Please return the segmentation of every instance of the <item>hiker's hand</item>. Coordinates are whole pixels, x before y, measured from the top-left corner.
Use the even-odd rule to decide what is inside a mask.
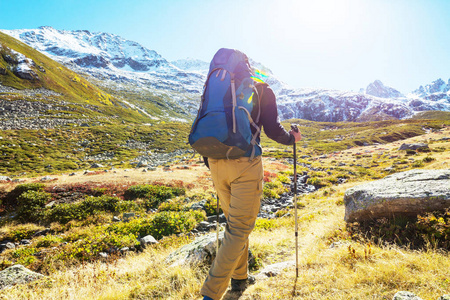
[[[297,131],[296,131],[292,129],[289,132],[290,134],[294,136],[295,140],[295,142],[297,142],[301,140],[302,136],[301,137],[301,133],[297,128]]]

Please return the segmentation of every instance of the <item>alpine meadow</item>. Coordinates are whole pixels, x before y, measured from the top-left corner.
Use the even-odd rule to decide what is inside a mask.
[[[85,29],[53,25],[24,29],[18,25],[0,31],[0,299],[55,300],[80,299],[115,300],[134,299],[204,299],[201,290],[229,222],[218,202],[210,171],[203,159],[189,144],[189,136],[208,80],[223,81],[228,72],[210,74],[210,60],[187,58],[168,59],[134,37]],[[383,78],[373,78],[357,91],[337,88],[295,87],[281,80],[278,73],[250,51],[249,64],[257,71],[254,80],[269,85],[276,97],[278,118],[287,132],[296,124],[303,138],[296,144],[295,160],[293,146],[277,143],[261,130],[263,177],[261,204],[255,226],[249,238],[249,272],[257,281],[239,293],[228,288],[222,300],[275,299],[389,299],[450,300],[450,79],[436,71],[433,78],[410,89],[390,87]],[[238,100],[251,95],[246,108],[239,106],[236,110],[250,109],[256,90],[251,82],[245,92],[237,91]],[[333,21],[334,15],[325,9],[319,14]],[[290,20],[279,20],[280,26],[294,22],[291,15]],[[221,18],[209,25],[216,31]],[[213,0],[201,10],[219,5]],[[265,30],[266,36],[275,35],[272,27]],[[298,20],[315,22],[304,14]],[[185,29],[190,29],[200,20],[194,19]],[[309,28],[319,32],[324,24]],[[449,66],[447,53],[441,64]],[[124,6],[123,21],[129,20]],[[347,7],[351,15],[356,8]]]

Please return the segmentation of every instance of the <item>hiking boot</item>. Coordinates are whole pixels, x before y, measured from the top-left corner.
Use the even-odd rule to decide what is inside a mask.
[[[238,280],[236,279],[231,279],[231,291],[236,292],[241,292],[245,290],[248,286],[254,284],[256,281],[255,277],[249,274],[247,279]]]

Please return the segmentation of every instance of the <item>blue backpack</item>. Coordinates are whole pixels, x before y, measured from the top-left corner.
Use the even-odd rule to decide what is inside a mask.
[[[197,116],[192,126],[189,136],[189,143],[198,153],[205,157],[219,159],[226,159],[238,158],[247,155],[252,159],[255,154],[257,139],[261,129],[255,124],[259,121],[260,110],[255,121],[251,118],[251,113],[259,98],[256,91],[252,73],[247,56],[238,50],[221,48],[215,55],[211,62],[208,75],[205,83]],[[252,136],[251,126],[257,130]]]

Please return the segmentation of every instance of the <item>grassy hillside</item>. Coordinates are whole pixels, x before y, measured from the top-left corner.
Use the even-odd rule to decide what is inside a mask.
[[[107,116],[112,120],[116,119],[137,122],[144,122],[150,119],[146,116],[130,108],[122,103],[116,98],[67,68],[25,44],[1,32],[0,33],[0,80],[0,84],[17,89],[19,91],[0,94],[0,99],[11,101],[20,99],[24,99],[28,101],[40,101],[44,103],[53,102],[70,102],[66,106],[69,110],[73,110],[70,117],[81,118],[85,115],[90,117]],[[29,66],[33,74],[30,79],[22,79],[14,71],[20,60],[20,54],[33,61]],[[60,94],[61,96],[36,94],[32,97],[27,94],[27,89],[36,89],[39,88],[44,88]]]
[[[43,87],[62,94],[66,96],[66,98],[79,103],[93,104],[112,105],[114,100],[112,96],[104,92],[98,88],[65,67],[25,44],[1,32],[0,33],[0,42],[2,46],[0,50],[0,67],[6,70],[6,75],[0,75],[0,82],[4,85],[13,87],[19,89],[36,88]],[[13,64],[7,61],[8,56],[14,60],[16,55],[11,50],[18,52],[33,60],[36,66],[30,67],[38,77],[33,80],[22,79],[15,75],[12,70]]]
[[[283,122],[286,129],[290,129],[290,124],[294,123],[298,124],[303,137],[300,143],[299,151],[301,155],[318,154],[325,154],[365,145],[380,145],[420,135],[425,133],[429,130],[439,129],[446,125],[450,125],[450,119],[445,120],[433,119],[415,119],[411,120],[394,120],[367,122],[339,122],[335,123],[327,122],[316,122],[304,120],[290,120]],[[290,146],[280,147],[274,142],[266,137],[263,132],[262,137],[265,147],[270,149],[263,155],[281,157],[288,157],[284,151],[291,148]]]
[[[189,125],[185,123],[162,123],[151,125],[128,125],[103,122],[102,125],[87,127],[79,127],[42,130],[7,130],[0,133],[0,155],[2,159],[0,163],[0,174],[11,175],[27,172],[29,176],[82,169],[87,169],[95,162],[111,166],[129,167],[132,160],[139,156],[146,155],[147,151],[158,152],[171,152],[177,149],[187,149],[185,134],[189,129]],[[104,155],[105,159],[95,159]],[[135,143],[140,145],[134,148]]]
[[[28,176],[88,168],[94,162],[120,167],[130,167],[129,163],[149,150],[168,153],[178,149],[189,149],[187,138],[190,128],[190,123],[180,122],[168,122],[151,120],[152,124],[144,125],[139,125],[131,123],[119,124],[115,121],[108,121],[102,120],[100,125],[94,125],[90,127],[72,127],[44,130],[6,130],[0,133],[0,156],[5,159],[0,160],[0,174],[9,175],[17,175],[23,172],[28,172]],[[438,129],[446,124],[450,126],[450,121],[430,120],[401,120],[359,123],[327,123],[299,120],[291,120],[298,123],[304,139],[298,144],[299,157],[330,154],[358,146],[384,144],[423,134],[428,130]],[[282,146],[272,141],[262,134],[262,143],[264,150],[263,156],[279,158],[291,158],[292,146]],[[130,148],[129,141],[144,144],[145,148]],[[93,160],[105,153],[111,154],[108,160]],[[283,122],[285,127],[289,128],[291,122]]]
[[[450,120],[450,112],[440,111],[424,111],[416,114],[412,119],[426,119],[441,120],[446,121]]]

